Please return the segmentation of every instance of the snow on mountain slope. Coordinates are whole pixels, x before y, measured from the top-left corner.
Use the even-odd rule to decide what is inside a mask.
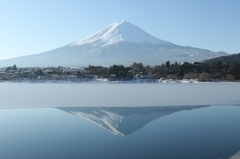
[[[102,47],[120,42],[126,42],[141,43],[148,42],[146,43],[157,44],[161,44],[168,43],[168,42],[158,39],[145,32],[145,31],[134,25],[128,22],[124,21],[118,21],[120,22],[116,22],[109,26],[101,30],[96,33],[85,38],[70,45],[70,46],[79,45],[89,44],[93,44],[93,46],[98,46]]]

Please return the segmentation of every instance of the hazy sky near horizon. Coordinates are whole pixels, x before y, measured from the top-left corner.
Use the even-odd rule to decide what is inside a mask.
[[[152,35],[160,39],[168,41],[179,45],[196,47],[207,49],[214,51],[224,51],[228,53],[240,53],[240,18],[240,0],[147,0],[33,0],[0,0],[0,59],[4,59],[39,53],[51,50],[68,44],[81,39],[117,21],[125,20],[141,28]]]

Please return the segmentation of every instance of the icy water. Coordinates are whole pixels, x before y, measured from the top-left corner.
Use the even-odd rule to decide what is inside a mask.
[[[118,84],[114,83],[93,83],[63,84],[59,83],[55,84],[44,84],[38,83],[34,84],[24,83],[0,83],[0,102],[1,100],[0,108],[39,107],[50,107],[87,106],[107,106],[112,107],[119,106],[117,107],[152,106],[162,106],[185,105],[226,105],[230,104],[233,105],[240,104],[240,100],[239,96],[240,92],[240,83],[208,83],[176,84],[170,83],[166,84],[162,83],[156,83],[150,84],[146,83],[142,84],[137,83],[131,84],[122,83]]]
[[[234,105],[199,105],[201,106],[193,105],[195,106],[148,107],[79,107],[38,108],[6,109],[0,109],[0,159],[7,159],[87,159],[168,159],[226,159],[235,154],[240,150],[240,106]]]

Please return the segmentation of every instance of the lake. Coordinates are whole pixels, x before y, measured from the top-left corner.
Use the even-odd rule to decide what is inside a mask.
[[[89,159],[123,159],[138,158],[143,159],[148,158],[155,159],[235,159],[240,153],[240,98],[239,100],[240,87],[240,83],[211,83],[189,84],[69,84],[35,84],[13,83],[0,83],[0,125],[1,129],[0,136],[0,158],[7,159],[26,159],[30,158],[39,159],[61,158],[76,159],[80,158]]]
[[[0,158],[9,159],[25,159],[29,158],[40,159],[44,158],[49,159],[55,158],[62,159],[77,159],[81,158],[88,159],[118,159],[146,158],[157,159],[161,158],[168,159],[219,159],[228,158],[236,153],[240,150],[240,106],[228,105],[224,106],[193,106],[153,107],[72,107],[48,108],[0,109],[0,125],[1,129],[0,136]]]

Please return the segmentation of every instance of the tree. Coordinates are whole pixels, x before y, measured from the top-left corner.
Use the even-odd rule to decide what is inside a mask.
[[[131,68],[126,68],[122,65],[112,65],[114,66],[110,66],[109,71],[109,75],[114,74],[117,76],[115,77],[122,79],[120,78],[125,78],[127,76],[128,72]]]
[[[17,66],[14,64],[12,68],[13,70],[17,70]]]
[[[132,68],[138,72],[145,72],[145,69],[143,64],[142,63],[138,63],[134,62],[131,67]]]
[[[231,74],[227,74],[226,79],[228,81],[235,81],[235,77]]]
[[[205,81],[211,81],[211,75],[205,72],[204,72],[200,74],[198,78],[198,81],[202,82]]]
[[[170,61],[166,61],[166,68],[169,70],[171,63],[170,65]]]

